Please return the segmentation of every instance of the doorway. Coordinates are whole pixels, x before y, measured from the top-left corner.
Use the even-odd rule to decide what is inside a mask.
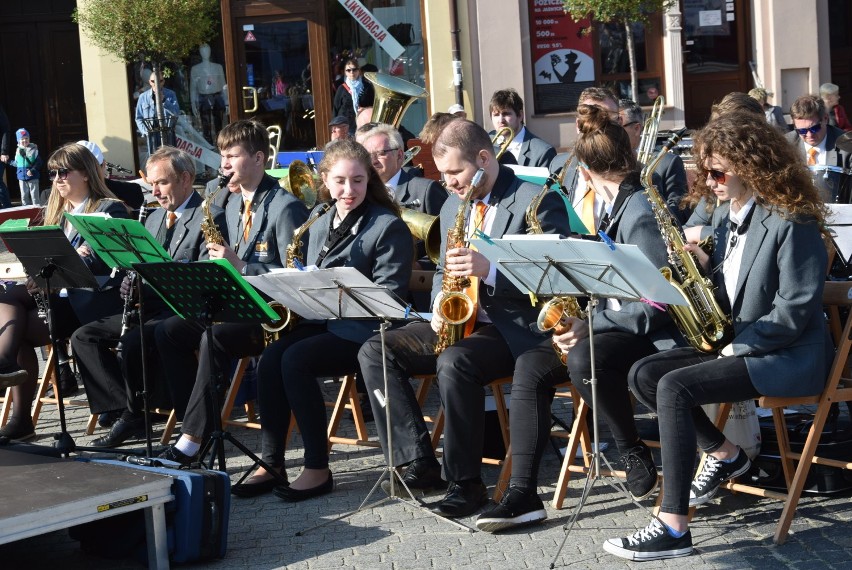
[[[685,121],[688,128],[698,128],[704,125],[709,118],[712,105],[720,100],[727,94],[734,91],[747,92],[750,87],[749,67],[747,61],[749,37],[747,0],[682,0],[683,28],[683,80],[685,100]]]

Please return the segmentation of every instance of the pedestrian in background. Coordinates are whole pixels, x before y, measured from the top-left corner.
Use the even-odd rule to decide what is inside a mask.
[[[16,131],[17,146],[15,154],[14,163],[21,193],[22,205],[40,205],[39,192],[39,180],[43,161],[39,154],[38,146],[31,142],[30,133],[22,128]]]

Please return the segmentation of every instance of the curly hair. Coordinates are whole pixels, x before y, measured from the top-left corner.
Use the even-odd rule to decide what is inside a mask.
[[[597,105],[580,104],[577,108],[577,122],[580,132],[580,136],[575,144],[574,151],[578,161],[587,165],[589,169],[605,178],[622,178],[627,174],[637,170],[638,166],[636,155],[631,146],[629,137],[623,127],[611,119],[609,111]]]
[[[319,165],[319,171],[321,175],[329,172],[338,161],[346,159],[358,162],[366,169],[368,176],[366,195],[366,201],[385,207],[395,214],[400,216],[400,207],[390,196],[385,185],[372,165],[372,160],[368,151],[360,144],[351,140],[340,140],[331,142],[326,148],[324,155]]]
[[[695,183],[700,194],[709,193],[706,183],[708,159],[712,156],[726,160],[745,186],[752,191],[756,202],[786,218],[799,223],[817,222],[820,226],[824,225],[827,210],[804,162],[795,149],[778,130],[763,118],[747,112],[733,112],[715,118],[694,135],[693,151],[699,175]]]

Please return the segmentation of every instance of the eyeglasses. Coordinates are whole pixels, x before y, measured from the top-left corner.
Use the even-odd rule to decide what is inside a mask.
[[[817,123],[805,128],[799,128],[795,129],[798,134],[803,136],[808,133],[815,134],[821,131],[822,127],[822,123]]]
[[[349,73],[353,73],[359,71],[360,68],[346,68],[345,71]]]
[[[388,154],[398,150],[397,148],[387,148],[389,149],[384,149],[376,151],[370,153],[372,158],[385,158]]]
[[[724,172],[712,169],[707,172],[713,180],[719,184],[725,184],[727,179],[727,174]]]
[[[58,174],[60,180],[66,180],[68,176],[71,169],[63,168],[57,169],[52,169],[48,171],[48,175],[50,180],[55,180]]]

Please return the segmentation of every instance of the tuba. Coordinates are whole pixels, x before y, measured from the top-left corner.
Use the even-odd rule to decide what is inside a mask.
[[[406,207],[401,207],[401,217],[408,227],[415,239],[424,242],[427,255],[431,261],[437,264],[440,259],[440,223],[439,216],[435,216],[428,214]]]
[[[691,346],[700,351],[707,353],[719,351],[729,343],[733,336],[733,328],[730,317],[723,312],[714,295],[714,288],[709,278],[703,275],[692,253],[683,250],[685,239],[682,229],[669,210],[652,181],[653,172],[663,157],[680,139],[685,129],[676,132],[670,137],[654,160],[644,167],[641,174],[641,181],[655,216],[659,228],[669,253],[669,260],[674,271],[668,267],[660,268],[661,273],[679,292],[686,302],[685,306],[668,305],[668,310],[673,320]]]
[[[414,101],[428,96],[428,91],[417,85],[394,76],[378,72],[365,72],[364,77],[373,84],[375,92],[374,104],[371,118],[372,122],[389,124],[397,129],[404,114]]]
[[[444,270],[441,290],[442,298],[437,310],[442,320],[434,353],[438,355],[449,346],[455,343],[463,337],[465,325],[473,315],[475,307],[473,300],[463,291],[471,285],[470,277],[453,276]],[[466,229],[467,213],[473,200],[473,196],[484,174],[484,170],[480,168],[474,176],[467,193],[459,206],[453,226],[448,231],[446,245],[447,250],[463,246],[466,241]]]
[[[492,144],[495,148],[496,157],[498,161],[506,151],[515,136],[514,131],[509,127],[503,127],[497,131],[492,139]]]
[[[291,193],[306,205],[311,210],[317,203],[317,191],[314,184],[313,170],[304,162],[299,160],[295,160],[289,164],[287,178],[283,180],[282,187]]]

